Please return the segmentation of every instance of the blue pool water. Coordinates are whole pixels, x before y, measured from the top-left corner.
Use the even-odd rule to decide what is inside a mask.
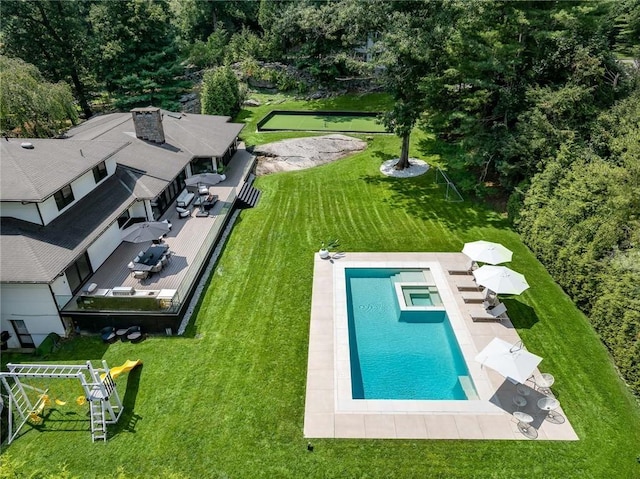
[[[468,399],[459,381],[460,376],[470,375],[445,311],[419,311],[403,312],[401,316],[396,294],[391,277],[402,270],[396,269],[346,268],[347,305],[353,399],[464,400]]]

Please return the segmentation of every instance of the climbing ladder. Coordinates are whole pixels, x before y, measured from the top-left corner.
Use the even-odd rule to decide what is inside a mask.
[[[103,368],[94,368],[90,361],[83,365],[22,364],[7,364],[9,371],[0,373],[0,380],[2,385],[7,393],[8,403],[8,444],[13,441],[23,426],[37,411],[41,411],[47,390],[38,389],[22,382],[23,379],[33,378],[70,379],[77,378],[81,383],[85,397],[90,404],[91,433],[93,441],[100,440],[106,441],[107,437],[106,429],[108,424],[115,424],[119,419],[123,411],[123,407],[117,391],[116,386],[106,362],[102,360]],[[30,399],[26,389],[33,390],[39,394],[38,400],[34,403]]]

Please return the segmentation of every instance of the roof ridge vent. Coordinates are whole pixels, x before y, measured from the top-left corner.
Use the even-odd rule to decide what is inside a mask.
[[[34,145],[32,143],[28,142],[22,142],[21,145],[22,148],[27,149],[34,149]]]

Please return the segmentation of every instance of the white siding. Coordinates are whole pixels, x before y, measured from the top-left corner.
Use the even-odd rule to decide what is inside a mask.
[[[17,349],[20,345],[14,329],[8,320],[23,320],[37,347],[49,333],[55,332],[61,336],[65,336],[65,331],[57,310],[55,303],[48,285],[44,284],[8,284],[2,283],[0,287],[0,311],[1,327],[3,331],[9,331],[12,336],[8,342],[8,347]]]
[[[52,221],[58,216],[69,208],[82,198],[92,191],[96,186],[95,179],[91,170],[86,173],[71,183],[71,187],[74,195],[74,201],[68,205],[63,210],[59,211],[53,196],[50,197],[41,204],[41,211],[45,226]],[[108,173],[112,174],[113,173],[108,169],[112,167],[115,172],[115,160],[108,160],[107,165]]]
[[[55,300],[59,308],[62,308],[72,297],[72,293],[67,280],[66,275],[62,274],[64,275],[57,277],[51,285],[51,290],[54,292]]]
[[[116,221],[97,239],[91,245],[87,250],[93,271],[95,272],[103,263],[115,249],[122,243],[121,231]]]
[[[11,217],[37,224],[42,224],[42,222],[37,209],[36,203],[22,204],[19,202],[0,202],[0,216],[5,217]]]

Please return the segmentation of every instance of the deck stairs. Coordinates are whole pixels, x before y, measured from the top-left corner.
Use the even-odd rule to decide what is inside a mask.
[[[252,173],[244,184],[241,189],[237,197],[237,204],[239,208],[244,209],[254,207],[257,203],[261,194],[261,191],[255,188],[252,184],[255,177]]]

